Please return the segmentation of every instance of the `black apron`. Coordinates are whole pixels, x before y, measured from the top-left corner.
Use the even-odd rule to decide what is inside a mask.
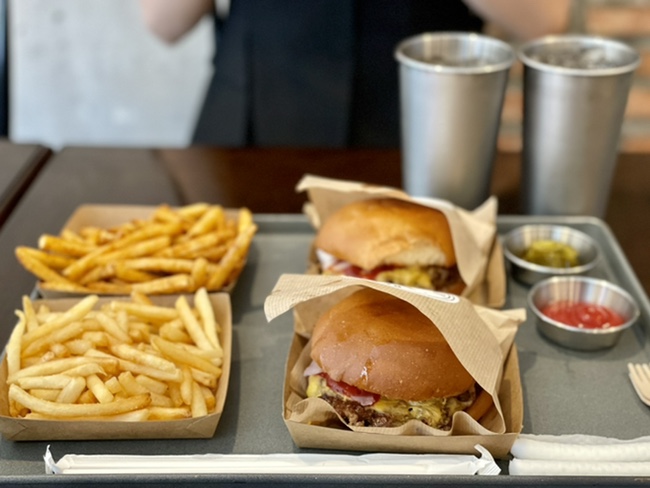
[[[224,23],[217,22],[215,69],[194,134],[193,144],[233,147],[244,146],[347,147],[399,147],[399,111],[398,68],[393,53],[398,42],[409,36],[432,31],[480,31],[483,23],[459,0],[231,0],[229,16]]]

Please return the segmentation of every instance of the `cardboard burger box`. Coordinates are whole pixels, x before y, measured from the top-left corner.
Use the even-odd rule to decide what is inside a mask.
[[[0,431],[6,440],[21,441],[46,440],[91,440],[114,439],[159,439],[210,438],[214,436],[224,407],[230,374],[232,351],[232,322],[230,296],[225,293],[212,293],[208,295],[219,328],[218,335],[223,351],[222,373],[218,380],[214,411],[207,416],[177,420],[131,422],[125,421],[115,421],[41,420],[10,417],[7,378],[7,359],[5,353],[0,368]],[[53,311],[67,311],[80,300],[74,298],[37,300],[33,302],[36,310],[41,305],[46,305]],[[150,297],[155,305],[173,308],[179,295],[167,295]],[[121,298],[100,297],[94,309],[96,309],[109,302]],[[193,295],[185,295],[190,306],[193,306]]]
[[[294,441],[299,447],[378,452],[427,453],[475,453],[474,446],[479,444],[486,448],[497,458],[506,458],[512,444],[521,430],[523,419],[523,403],[517,351],[513,341],[518,327],[525,319],[525,308],[501,311],[475,305],[463,297],[356,278],[318,275],[282,275],[265,302],[265,312],[269,321],[293,308],[294,334],[286,363],[283,399],[283,419]],[[493,405],[479,423],[463,412],[456,412],[451,430],[445,431],[432,428],[419,421],[412,421],[400,427],[385,428],[371,427],[353,427],[345,425],[328,403],[320,399],[306,397],[307,379],[303,373],[310,363],[310,338],[315,322],[327,309],[360,287],[369,287],[395,296],[410,303],[435,323],[462,364],[473,377],[493,397]]]
[[[498,237],[496,223],[498,204],[496,197],[491,197],[479,207],[471,212],[456,206],[445,200],[424,198],[415,198],[398,189],[357,182],[306,175],[297,185],[296,190],[307,192],[308,201],[303,208],[315,229],[320,228],[321,224],[333,213],[343,206],[359,200],[382,197],[396,198],[439,210],[444,214],[449,224],[459,271],[466,285],[462,295],[474,303],[489,307],[498,308],[504,305],[506,297],[506,273],[502,248]],[[308,272],[313,273],[321,272],[314,248],[312,247]]]

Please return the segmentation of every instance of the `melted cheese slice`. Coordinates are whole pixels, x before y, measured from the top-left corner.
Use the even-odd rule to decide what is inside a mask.
[[[429,274],[425,269],[415,266],[405,268],[398,268],[381,272],[377,274],[377,281],[394,283],[406,286],[411,286],[428,289],[433,289],[433,285]]]
[[[435,398],[424,401],[417,401],[395,400],[382,398],[373,405],[368,407],[381,413],[389,415],[399,423],[404,423],[413,419],[419,420],[433,427],[442,428],[450,425],[453,414],[468,407],[474,402],[475,396],[473,388],[467,400],[461,400],[455,397],[445,398]],[[308,380],[308,385],[306,393],[308,397],[335,396],[347,400],[351,400],[329,388],[324,378],[319,375],[311,375]]]

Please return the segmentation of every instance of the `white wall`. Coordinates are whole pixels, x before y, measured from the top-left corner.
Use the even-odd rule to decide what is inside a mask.
[[[190,34],[175,46],[168,46],[152,36],[142,22],[138,2],[134,0],[10,0],[10,138],[16,142],[40,143],[56,149],[67,145],[135,146],[164,147],[188,145],[210,72],[214,41],[211,22],[207,18]]]

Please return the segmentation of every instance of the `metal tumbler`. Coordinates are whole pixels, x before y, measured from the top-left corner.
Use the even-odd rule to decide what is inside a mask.
[[[522,194],[525,213],[555,215],[591,215],[604,218],[618,153],[618,147],[626,105],[634,71],[640,61],[636,51],[621,42],[594,36],[567,35],[545,37],[523,45],[519,51],[519,56],[524,65],[524,100]]]
[[[511,47],[505,42],[475,33],[448,32],[444,33],[426,33],[406,39],[396,46],[395,56],[399,64],[402,166],[404,189],[413,196],[424,196],[441,198],[468,209],[474,208],[488,198],[504,96],[510,68],[516,57]]]

